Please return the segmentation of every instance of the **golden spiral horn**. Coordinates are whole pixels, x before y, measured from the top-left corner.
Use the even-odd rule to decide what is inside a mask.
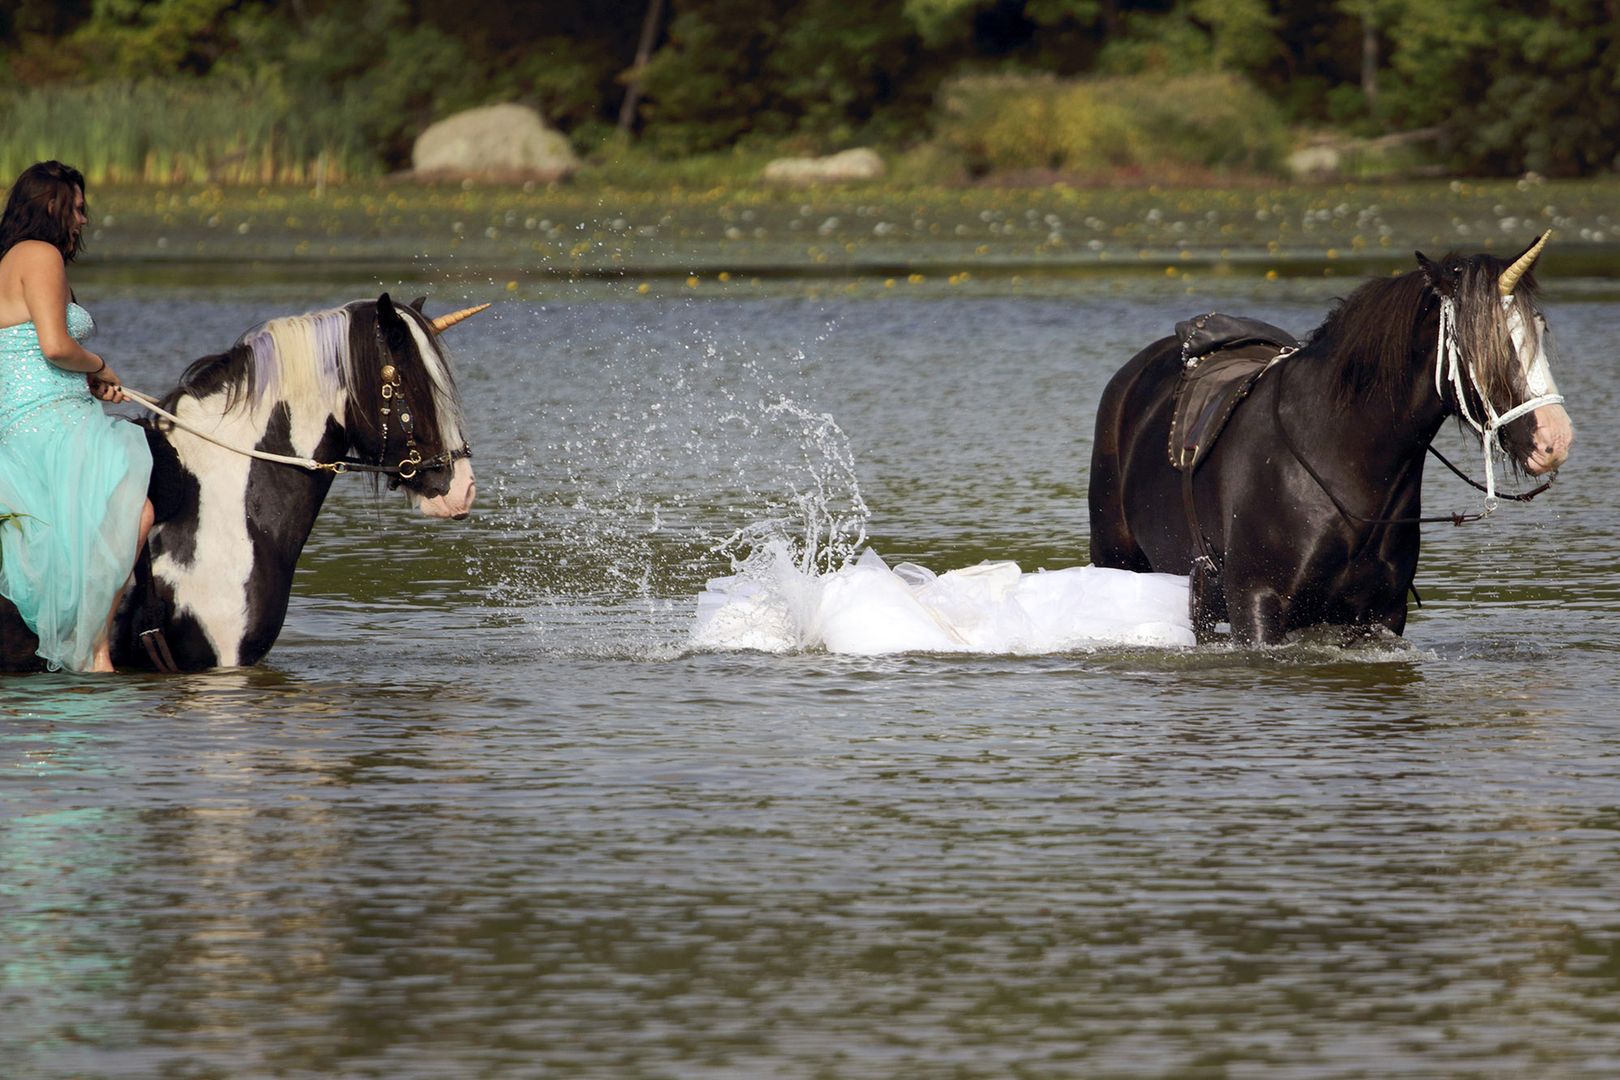
[[[1522,256],[1503,272],[1499,279],[1499,290],[1502,297],[1510,296],[1523,276],[1537,260],[1552,235],[1552,230],[1548,229],[1538,239]]]
[[[437,332],[441,333],[460,322],[477,314],[490,307],[491,303],[484,303],[440,316],[432,320],[432,325]]]

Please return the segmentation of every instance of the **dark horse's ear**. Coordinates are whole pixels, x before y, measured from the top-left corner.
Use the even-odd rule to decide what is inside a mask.
[[[1414,254],[1418,264],[1430,288],[1439,294],[1448,297],[1454,296],[1457,283],[1456,275],[1448,272],[1430,260],[1421,251],[1415,251]]]
[[[405,351],[410,338],[409,332],[404,320],[397,311],[388,293],[384,292],[378,299],[376,305],[378,324],[387,345],[392,352],[400,353]]]

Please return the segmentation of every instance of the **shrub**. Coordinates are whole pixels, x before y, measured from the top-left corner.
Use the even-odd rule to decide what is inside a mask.
[[[1233,171],[1276,172],[1286,153],[1287,136],[1281,113],[1273,103],[1244,80],[1231,74],[1209,73],[1164,78],[1128,76],[1063,81],[1049,76],[971,76],[952,80],[940,92],[936,137],[965,160],[975,174],[1043,168],[1086,175],[1187,166]]]

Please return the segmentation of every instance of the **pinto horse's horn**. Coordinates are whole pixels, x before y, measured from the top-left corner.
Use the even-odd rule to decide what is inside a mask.
[[[432,320],[432,324],[436,332],[442,332],[462,321],[475,315],[490,307],[491,303],[484,303],[440,316]]]
[[[1516,261],[1502,273],[1498,282],[1500,294],[1505,297],[1512,294],[1519,281],[1536,261],[1552,235],[1552,229],[1543,233],[1533,245]]]

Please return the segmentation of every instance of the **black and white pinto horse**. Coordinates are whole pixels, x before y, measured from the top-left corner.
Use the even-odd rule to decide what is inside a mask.
[[[402,486],[417,509],[432,518],[464,518],[473,504],[475,486],[460,399],[439,334],[478,308],[431,320],[421,313],[422,300],[397,307],[385,292],[379,299],[271,321],[247,333],[228,352],[196,360],[159,404],[175,419],[150,423],[147,437],[153,452],[152,498],[157,519],[149,537],[150,569],[137,567],[137,585],[126,592],[113,632],[112,652],[118,668],[195,670],[255,664],[269,652],[283,625],[298,559],[337,472],[358,471],[383,475],[391,488]],[[43,664],[11,626],[23,625],[9,604],[0,598],[0,621],[10,618],[2,664],[14,670],[39,670]],[[242,450],[321,463],[314,468],[242,454]]]
[[[1203,641],[1225,620],[1239,643],[1276,644],[1305,627],[1348,627],[1354,634],[1403,633],[1418,560],[1423,469],[1430,443],[1447,417],[1456,417],[1485,442],[1487,513],[1495,504],[1492,452],[1504,451],[1518,472],[1549,474],[1568,458],[1574,433],[1549,369],[1546,323],[1536,305],[1532,268],[1548,238],[1545,234],[1510,263],[1487,255],[1447,256],[1436,263],[1417,253],[1418,269],[1397,277],[1369,281],[1339,304],[1304,346],[1270,363],[1194,470],[1178,469],[1167,451],[1184,360],[1177,338],[1158,340],[1131,359],[1106,385],[1098,411],[1089,490],[1092,562],[1097,566],[1190,575],[1191,622]]]

